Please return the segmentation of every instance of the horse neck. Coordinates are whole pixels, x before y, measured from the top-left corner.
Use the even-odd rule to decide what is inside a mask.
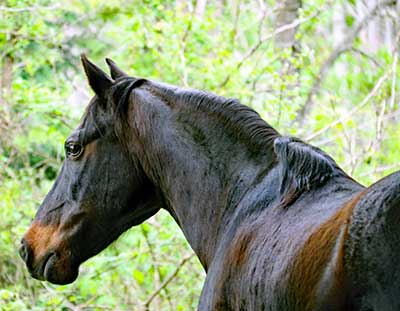
[[[249,147],[249,140],[245,137],[240,141],[219,122],[202,112],[185,111],[185,109],[156,112],[159,117],[146,119],[147,129],[140,135],[144,147],[145,169],[152,180],[162,191],[167,209],[181,228],[186,238],[205,269],[210,266],[217,249],[218,243],[229,223],[239,202],[251,185],[269,170],[274,160],[272,146],[265,146],[263,151],[257,153]]]

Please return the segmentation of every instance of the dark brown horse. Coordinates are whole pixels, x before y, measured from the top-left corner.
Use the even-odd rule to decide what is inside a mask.
[[[367,189],[351,178],[324,152],[299,140],[282,136],[260,118],[256,112],[235,100],[227,99],[203,92],[183,89],[146,80],[129,77],[108,60],[111,77],[82,56],[83,65],[90,85],[96,95],[91,101],[81,123],[65,142],[66,158],[54,186],[44,200],[30,228],[23,238],[20,253],[33,277],[57,284],[66,284],[75,281],[81,263],[100,252],[127,229],[144,221],[162,209],[166,209],[180,226],[207,273],[198,310],[400,310],[400,172],[392,174]]]

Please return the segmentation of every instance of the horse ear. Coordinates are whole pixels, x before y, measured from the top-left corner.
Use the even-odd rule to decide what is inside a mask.
[[[110,70],[111,76],[114,80],[115,79],[122,77],[128,77],[128,75],[119,68],[114,61],[108,58],[105,58],[106,62]]]
[[[106,98],[107,94],[113,83],[111,79],[104,71],[88,60],[87,56],[82,53],[81,58],[82,64],[86,74],[89,84],[95,93],[97,95],[101,98]]]

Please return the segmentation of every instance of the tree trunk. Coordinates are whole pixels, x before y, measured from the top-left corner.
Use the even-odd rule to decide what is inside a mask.
[[[2,106],[3,114],[1,122],[7,124],[10,120],[10,113],[11,113],[9,104],[7,99],[11,95],[12,83],[13,61],[12,57],[10,55],[6,55],[2,61],[2,69],[0,81],[0,106]]]
[[[391,0],[380,0],[371,8],[368,7],[368,10],[360,15],[361,16],[347,32],[343,39],[338,43],[329,56],[322,64],[308,95],[306,101],[297,113],[296,120],[301,126],[305,121],[311,111],[314,102],[314,98],[319,92],[322,84],[328,72],[339,57],[341,55],[351,49],[356,39],[360,36],[362,31],[373,21],[380,11],[392,4]],[[374,46],[378,43],[371,43],[370,47]],[[358,12],[361,9],[357,8]]]
[[[299,9],[302,5],[302,0],[283,0],[282,2],[278,2],[278,5],[275,23],[275,29],[276,29],[294,22],[298,17]],[[295,58],[300,52],[300,42],[296,40],[296,34],[299,27],[295,27],[279,33],[275,37],[275,48],[279,50],[282,49],[290,49],[291,53],[291,56]],[[282,67],[280,69],[280,75],[284,80],[288,77],[295,77],[295,80],[291,80],[294,82],[289,82],[289,80],[285,83],[287,91],[295,89],[300,84],[299,77],[299,67],[293,65],[292,60],[282,57],[281,60]],[[285,95],[281,93],[281,96],[286,96],[289,101],[293,100],[293,95]]]
[[[285,1],[279,2],[276,16],[275,27],[277,29],[283,26],[291,23],[298,18],[298,11],[302,4],[302,0],[283,0]],[[295,28],[289,29],[276,35],[275,40],[275,46],[278,48],[291,48],[295,52],[299,50],[299,48],[296,42],[295,37],[297,31],[297,27]]]
[[[204,15],[207,2],[207,0],[197,0],[195,8],[195,15],[200,19],[202,19]]]
[[[390,18],[389,19],[388,14],[379,15],[378,13],[368,24],[366,28],[361,31],[360,36],[364,46],[365,46],[364,51],[371,53],[375,53],[384,46],[389,50],[392,50],[394,46],[396,36],[396,32],[395,30],[397,21]],[[357,11],[359,16],[365,15],[370,9],[378,4],[381,0],[365,0],[361,1],[359,0],[356,5]],[[395,1],[393,1],[393,5],[385,8],[390,15],[394,17],[397,13]],[[397,1],[397,7],[399,2]]]

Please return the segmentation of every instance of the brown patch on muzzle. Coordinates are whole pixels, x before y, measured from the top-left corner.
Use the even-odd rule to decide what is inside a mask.
[[[27,245],[31,250],[32,254],[32,264],[39,260],[49,252],[55,249],[59,245],[61,241],[59,233],[59,227],[54,225],[43,225],[35,221],[28,230],[24,237],[25,241]]]
[[[78,277],[78,265],[73,265],[71,261],[71,254],[67,249],[65,241],[63,241],[60,226],[52,225],[43,225],[38,222],[34,222],[29,229],[23,238],[20,250],[20,255],[26,263],[29,271],[33,277],[39,280],[46,280],[54,284],[62,285],[71,283]]]

